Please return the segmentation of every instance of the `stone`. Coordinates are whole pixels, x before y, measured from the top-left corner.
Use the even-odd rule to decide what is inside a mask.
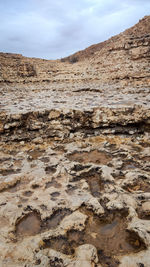
[[[50,112],[48,118],[50,120],[59,118],[61,113],[59,112],[61,111],[55,110],[54,110]]]
[[[21,141],[20,144],[23,145],[26,143],[23,141]]]
[[[97,253],[96,249],[92,246],[87,244],[88,245],[84,245],[77,248],[75,254],[76,252],[76,258],[77,258],[75,262],[76,263],[72,263],[68,266],[70,267],[74,267],[72,266],[77,267],[77,266],[86,267],[94,267],[94,266],[98,261]]]
[[[60,227],[62,227],[65,231],[71,229],[77,230],[81,231],[84,230],[85,226],[85,221],[86,223],[87,216],[78,211],[73,212],[71,215],[70,215],[63,219],[60,225]]]
[[[88,261],[92,261],[96,263],[98,262],[97,252],[94,246],[86,244],[87,245],[83,245],[77,248],[75,252],[77,258],[83,260]]]
[[[150,202],[146,201],[148,202],[144,202],[142,205],[142,211],[145,213],[149,213],[150,215]]]
[[[33,143],[38,144],[42,144],[44,142],[42,138],[41,137],[37,137],[33,139]]]

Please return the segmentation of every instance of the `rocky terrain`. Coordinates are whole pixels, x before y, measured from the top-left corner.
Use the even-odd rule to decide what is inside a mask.
[[[61,60],[46,60],[24,57],[18,54],[0,53],[0,224],[1,228],[0,237],[0,267],[64,267],[150,267],[150,93],[150,16],[146,16],[136,25],[122,33],[102,43],[93,46]]]

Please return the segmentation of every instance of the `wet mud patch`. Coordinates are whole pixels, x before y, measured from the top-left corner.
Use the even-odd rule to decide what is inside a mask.
[[[40,216],[37,212],[33,212],[35,211],[29,213],[17,221],[16,226],[15,232],[17,236],[22,238],[26,236],[33,236],[40,233],[48,230],[57,228],[60,223],[64,217],[70,215],[71,213],[72,212],[68,209],[62,209],[55,211],[51,216],[43,221],[42,221]],[[44,204],[41,208],[44,210],[48,209],[47,208]]]
[[[107,216],[100,218],[84,208],[82,207],[80,211],[89,216],[87,220],[86,226],[84,231],[69,230],[65,236],[54,237],[50,239],[44,240],[44,248],[51,248],[55,250],[65,254],[70,255],[74,254],[76,248],[81,245],[86,244],[90,244],[94,245],[97,249],[99,261],[104,267],[112,266],[116,267],[119,263],[115,258],[115,256],[124,255],[131,253],[135,253],[145,249],[145,246],[136,233],[127,231],[127,219],[126,221],[127,211],[117,212],[113,212]]]
[[[39,233],[40,233],[41,227],[41,221],[40,216],[35,212],[31,212],[33,213],[30,213],[26,215],[22,218],[18,222],[16,226],[16,235],[20,237],[29,236],[33,236]]]
[[[106,165],[110,162],[112,158],[111,155],[106,152],[103,151],[93,150],[89,152],[75,152],[72,154],[68,155],[69,160],[74,161],[75,161],[86,164],[86,163],[90,163]]]
[[[96,173],[95,174],[87,178],[86,179],[87,182],[89,186],[91,193],[94,197],[100,197],[101,192],[104,188],[104,185],[100,179],[100,175]]]
[[[43,245],[44,250],[46,248],[51,248],[64,254],[68,255],[72,255],[74,253],[74,249],[72,248],[71,247],[67,238],[68,237],[62,236],[57,236],[59,237],[54,237],[50,239],[46,240],[42,240],[44,241],[44,247]]]
[[[82,212],[84,212],[89,217],[85,231],[85,242],[94,245],[97,249],[97,250],[102,252],[102,255],[106,255],[108,257],[113,257],[113,255],[122,255],[128,253],[137,252],[143,249],[144,247],[143,243],[142,242],[138,236],[126,230],[127,228],[127,222],[126,218],[128,214],[127,210],[123,210],[118,212],[116,211],[109,213],[106,214],[100,218],[97,216],[92,214],[92,212],[88,211],[84,208],[82,208]],[[101,258],[101,254],[100,252],[99,258]]]
[[[67,216],[71,214],[71,211],[68,209],[61,209],[57,210],[52,214],[50,218],[48,218],[44,221],[42,226],[42,230],[47,229],[53,229],[57,227],[65,216]]]
[[[88,171],[83,172],[79,175],[74,175],[73,182],[79,181],[83,179],[88,183],[89,187],[89,189],[91,193],[94,197],[100,197],[101,193],[104,189],[104,183],[101,178],[101,174],[100,173],[99,168],[94,168]]]

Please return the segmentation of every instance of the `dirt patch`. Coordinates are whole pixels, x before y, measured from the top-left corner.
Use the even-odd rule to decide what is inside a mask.
[[[92,175],[94,176],[89,177],[86,179],[89,185],[90,190],[92,195],[95,197],[100,197],[100,193],[104,188],[104,184],[101,182],[99,174],[95,173],[97,174]]]
[[[74,161],[76,161],[82,163],[92,163],[106,165],[111,161],[112,157],[107,153],[103,151],[93,150],[94,151],[86,152],[76,152],[68,156],[69,160]]]

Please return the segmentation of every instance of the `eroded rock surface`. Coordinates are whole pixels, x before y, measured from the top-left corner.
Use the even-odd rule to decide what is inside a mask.
[[[20,55],[1,54],[0,115],[0,224],[1,228],[0,237],[0,266],[5,267],[31,267],[36,266],[67,267],[149,267],[150,248],[150,115],[149,76],[148,72],[149,60],[149,17],[145,17],[141,22],[124,33],[94,48],[95,55],[87,50],[78,54],[78,62],[70,64],[66,58],[61,61],[49,61],[24,58]],[[126,65],[124,70],[130,72],[125,75],[121,69],[122,64]],[[107,53],[109,66],[103,65]],[[130,69],[128,63],[132,65]],[[95,70],[99,64],[99,69]]]

